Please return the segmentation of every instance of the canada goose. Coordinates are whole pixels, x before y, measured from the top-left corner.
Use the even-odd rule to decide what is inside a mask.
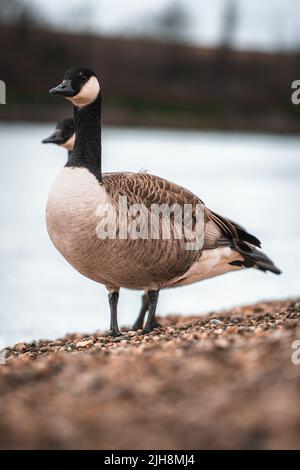
[[[68,154],[70,157],[70,152],[73,150],[75,141],[75,133],[74,118],[65,118],[57,123],[56,127],[53,133],[48,137],[42,140],[43,144],[52,143],[58,145],[68,150]]]
[[[59,122],[58,123],[53,133],[48,137],[42,140],[42,143],[46,144],[48,143],[52,143],[65,148],[68,150],[68,160],[70,157],[70,155],[74,148],[75,142],[75,126],[73,118],[66,118]],[[144,319],[149,307],[148,298],[146,294],[142,294],[142,302],[139,314],[133,326],[134,330],[142,329],[144,324]],[[156,320],[153,326],[158,327],[162,326]]]
[[[199,198],[183,187],[148,173],[101,173],[101,92],[100,85],[95,73],[88,68],[76,67],[67,71],[61,84],[50,90],[50,94],[61,95],[73,103],[76,134],[75,146],[67,163],[55,182],[49,194],[46,216],[49,235],[55,246],[74,268],[87,277],[106,286],[109,292],[109,301],[111,316],[111,335],[120,335],[117,319],[117,306],[120,287],[143,290],[148,294],[149,310],[144,333],[149,333],[154,327],[156,307],[160,289],[184,285],[231,271],[251,267],[279,274],[279,270],[268,257],[256,248],[261,246],[259,240],[245,231],[241,226],[237,225],[207,209]],[[197,242],[196,249],[187,249],[186,238],[171,237],[164,239],[160,233],[158,238],[137,238],[120,236],[121,222],[113,217],[114,212],[120,216],[121,210],[119,203],[120,197],[126,197],[128,206],[139,204],[146,208],[146,217],[150,213],[154,205],[172,206],[176,204],[181,207],[188,205],[192,211],[192,222],[195,226],[198,208],[203,209],[202,231],[196,232]],[[109,224],[113,219],[117,226],[119,238],[99,237],[97,223],[104,218]],[[171,221],[172,229],[176,224],[174,217]],[[198,237],[202,240],[199,246]]]

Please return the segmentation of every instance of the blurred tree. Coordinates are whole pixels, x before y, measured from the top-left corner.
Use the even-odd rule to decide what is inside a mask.
[[[63,28],[69,29],[73,31],[75,30],[79,31],[100,34],[98,20],[95,21],[95,11],[101,7],[101,1],[99,6],[99,0],[85,0],[85,1],[75,5],[70,5],[67,11],[67,15],[62,24]]]
[[[220,40],[220,44],[222,48],[231,49],[233,45],[234,41],[234,37],[236,32],[239,20],[238,9],[236,0],[227,0],[225,4],[225,9],[224,7],[221,29]]]
[[[27,2],[23,0],[0,0],[0,24],[9,25],[15,25],[23,27],[41,24],[43,21],[39,11],[36,7],[31,5]]]
[[[190,25],[190,16],[185,8],[181,2],[176,0],[169,4],[155,19],[155,24],[157,35],[161,38],[173,42],[182,41],[186,40],[188,36],[188,32]]]
[[[238,26],[239,18],[237,0],[226,0],[221,23],[220,40],[220,46],[216,52],[216,71],[215,78],[217,86],[223,88],[222,98],[219,103],[223,110],[225,120],[229,120],[238,110],[239,103],[233,99],[235,95],[234,91],[236,84],[233,71],[234,67],[234,56],[232,50],[234,47],[235,34]]]
[[[179,0],[172,0],[163,10],[156,14],[153,14],[150,18],[147,16],[140,21],[138,25],[130,25],[131,33],[132,33],[142,37],[147,37],[155,39],[163,40],[167,42],[182,43],[186,41],[188,37],[191,22],[191,18],[187,10]]]

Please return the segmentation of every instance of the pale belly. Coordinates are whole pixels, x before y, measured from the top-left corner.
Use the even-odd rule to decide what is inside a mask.
[[[110,202],[105,189],[88,170],[76,168],[64,168],[51,189],[47,205],[46,217],[48,233],[55,247],[75,269],[83,275],[106,286],[110,289],[122,287],[134,289],[158,289],[166,286],[170,279],[181,275],[186,271],[188,263],[188,255],[183,251],[182,243],[177,240],[134,240],[129,237],[125,240],[105,238],[99,238],[99,221],[101,222],[104,210]]]

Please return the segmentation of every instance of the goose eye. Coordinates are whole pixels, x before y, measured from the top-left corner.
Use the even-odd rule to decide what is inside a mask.
[[[80,79],[82,82],[86,82],[88,79],[86,75],[82,75],[81,74]]]

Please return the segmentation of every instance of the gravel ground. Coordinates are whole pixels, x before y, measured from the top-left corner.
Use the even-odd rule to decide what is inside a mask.
[[[40,341],[29,344],[21,343],[8,350],[7,364],[0,367],[0,448],[69,449],[204,449],[300,448],[300,366],[292,363],[292,342],[300,339],[300,300],[263,303],[196,317],[170,316],[161,320],[163,327],[147,336],[123,329],[124,337],[113,339],[102,333],[87,335],[69,335],[56,341]]]

